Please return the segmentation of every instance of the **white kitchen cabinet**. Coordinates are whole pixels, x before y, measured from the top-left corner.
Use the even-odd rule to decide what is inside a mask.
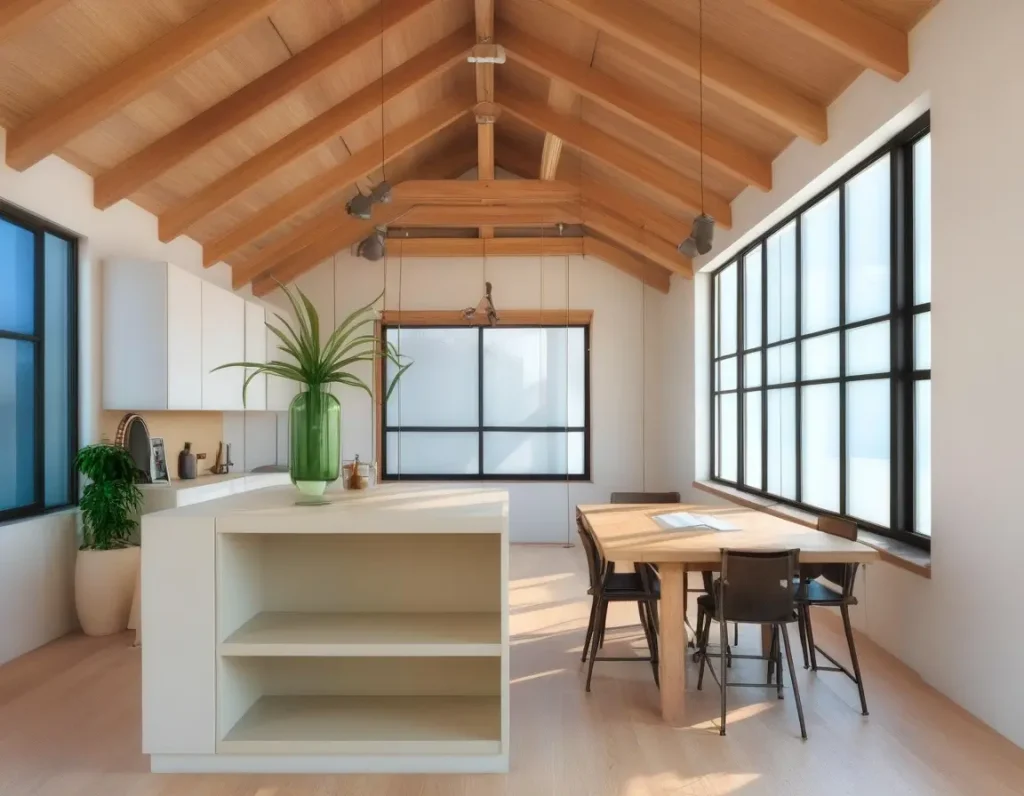
[[[103,407],[112,410],[202,409],[201,330],[202,283],[200,278],[169,263],[119,259],[104,263],[103,296]]]
[[[252,302],[245,302],[245,362],[266,363],[268,359],[267,330],[265,324],[266,312],[263,306]],[[252,379],[246,392],[246,398],[245,409],[250,410],[267,410],[267,376],[262,374]],[[253,371],[247,369],[245,373],[246,377]]]
[[[243,410],[242,389],[245,373],[241,367],[212,372],[217,367],[228,363],[241,362],[245,360],[246,303],[243,298],[205,281],[202,284],[202,409],[207,410]]]

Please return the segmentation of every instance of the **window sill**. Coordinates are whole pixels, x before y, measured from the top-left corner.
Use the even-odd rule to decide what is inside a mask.
[[[762,511],[768,514],[812,528],[817,528],[817,514],[781,504],[770,499],[749,494],[737,489],[706,481],[693,481],[693,487],[736,504]],[[859,530],[858,540],[878,551],[883,561],[927,579],[931,579],[931,568],[930,553],[905,543],[865,530]]]

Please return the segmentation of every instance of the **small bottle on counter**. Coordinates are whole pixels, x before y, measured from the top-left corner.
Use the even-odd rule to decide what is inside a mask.
[[[184,442],[184,449],[178,454],[178,478],[184,480],[195,479],[197,467],[196,462],[196,456],[191,451],[191,442]]]

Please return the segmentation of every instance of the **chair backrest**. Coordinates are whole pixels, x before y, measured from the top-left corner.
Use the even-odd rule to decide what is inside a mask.
[[[721,620],[728,621],[766,623],[791,621],[794,609],[793,581],[799,570],[799,550],[751,551],[722,549],[721,573],[716,601]]]
[[[595,540],[582,521],[578,516],[577,521],[577,528],[587,559],[589,580],[591,589],[599,589],[603,582],[603,576],[605,568],[605,563]]]
[[[818,572],[821,576],[843,588],[844,592],[852,593],[853,583],[857,569],[857,565],[851,565],[833,563],[819,565]],[[852,541],[857,541],[858,527],[856,523],[850,520],[826,516],[819,516],[816,529],[827,534]]]
[[[681,497],[679,492],[612,492],[610,502],[614,504],[676,504],[681,502]]]

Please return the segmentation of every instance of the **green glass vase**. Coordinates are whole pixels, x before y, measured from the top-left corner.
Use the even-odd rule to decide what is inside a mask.
[[[290,478],[301,493],[311,496],[321,496],[328,485],[338,479],[340,463],[341,408],[339,402],[326,385],[308,385],[306,389],[294,398],[289,409],[290,453]]]

